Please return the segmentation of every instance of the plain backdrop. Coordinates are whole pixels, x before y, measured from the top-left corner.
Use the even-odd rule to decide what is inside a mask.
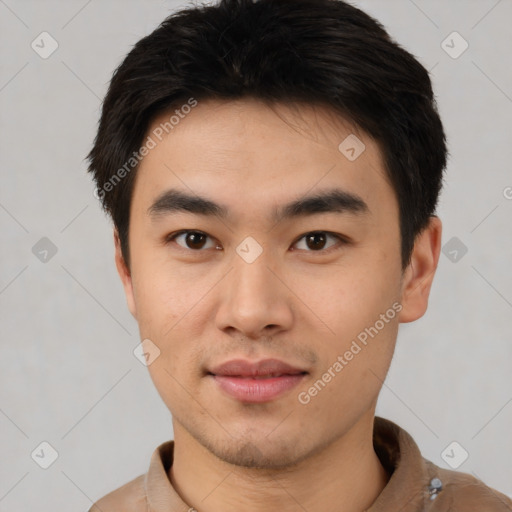
[[[146,471],[155,446],[173,437],[171,416],[153,386],[147,370],[132,353],[140,341],[137,325],[128,310],[114,264],[111,225],[95,198],[85,159],[95,135],[101,101],[113,72],[135,42],[153,30],[172,11],[191,4],[175,1],[110,0],[70,1],[0,0],[0,173],[0,229],[2,234],[0,272],[1,352],[0,363],[0,512],[87,510],[93,501]],[[397,41],[416,56],[430,72],[449,141],[450,159],[438,212],[444,224],[443,248],[427,314],[415,323],[401,324],[396,353],[379,401],[377,413],[396,422],[412,434],[426,458],[447,469],[446,451],[460,462],[466,451],[469,456],[457,469],[472,474],[512,497],[512,272],[512,166],[512,58],[512,0],[363,0],[352,2],[380,20]],[[46,31],[59,46],[48,58],[39,55],[53,44]],[[49,461],[54,449],[58,458],[45,470],[40,465],[44,456]]]

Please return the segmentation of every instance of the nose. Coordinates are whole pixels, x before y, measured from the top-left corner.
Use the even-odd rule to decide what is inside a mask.
[[[278,270],[273,270],[269,265],[269,261],[264,252],[254,261],[250,264],[237,255],[233,261],[234,268],[226,277],[227,281],[220,292],[220,303],[216,316],[216,324],[219,329],[226,331],[235,331],[249,338],[257,339],[263,336],[273,335],[282,330],[287,330],[291,328],[293,321],[293,311],[292,306],[293,294],[286,285],[286,280]]]

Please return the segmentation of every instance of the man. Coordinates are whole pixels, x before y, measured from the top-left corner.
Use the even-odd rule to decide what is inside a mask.
[[[97,195],[114,222],[115,259],[131,313],[136,318],[151,378],[173,417],[174,438],[155,449],[147,472],[99,500],[90,511],[298,511],[512,511],[512,500],[470,475],[441,469],[422,457],[412,437],[391,421],[375,416],[376,402],[394,352],[399,324],[414,321],[424,315],[440,252],[442,224],[435,211],[446,161],[445,137],[426,69],[391,39],[377,21],[345,2],[329,0],[222,0],[218,5],[190,8],[174,14],[150,35],[140,40],[115,72],[104,102],[98,133],[89,157]]]

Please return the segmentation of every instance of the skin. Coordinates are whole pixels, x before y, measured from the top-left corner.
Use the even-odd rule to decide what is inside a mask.
[[[417,237],[410,265],[401,271],[398,202],[387,178],[378,144],[363,132],[321,106],[276,104],[271,108],[258,100],[246,99],[235,101],[201,101],[143,160],[137,173],[130,213],[130,268],[124,263],[116,231],[116,265],[125,289],[128,306],[139,325],[141,339],[151,339],[161,353],[148,368],[153,382],[172,415],[175,444],[174,461],[168,476],[185,503],[203,512],[294,510],[334,512],[342,502],[344,512],[365,510],[373,503],[390,478],[373,450],[372,435],[376,402],[394,352],[399,323],[414,321],[424,315],[440,251],[441,221],[433,216],[428,227]],[[262,404],[243,403],[223,393],[211,378],[205,377],[205,368],[236,358],[258,361],[272,356],[309,371],[302,384],[276,399]],[[268,219],[273,208],[309,193],[337,186],[363,197],[371,212],[363,217],[349,213],[321,213],[274,223]],[[147,210],[162,192],[172,187],[204,196],[229,208],[230,216],[224,220],[182,212],[151,218]],[[299,403],[298,394],[309,389],[350,346],[359,333],[373,324],[397,301],[403,309],[307,404]],[[367,147],[353,163],[338,150],[338,144],[353,132]],[[250,265],[236,253],[236,247],[249,235],[262,246],[262,254]],[[183,229],[198,230],[207,234],[204,249],[188,243],[184,235],[166,244],[166,236]],[[313,231],[325,231],[349,238],[349,244],[327,237],[324,250],[306,242],[304,236]],[[170,116],[166,114],[155,119],[148,133]]]

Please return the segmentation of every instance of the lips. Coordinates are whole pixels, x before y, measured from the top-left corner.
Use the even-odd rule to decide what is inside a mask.
[[[277,359],[268,359],[253,363],[240,359],[229,361],[213,368],[209,373],[214,375],[247,378],[263,378],[278,377],[284,375],[295,375],[307,373],[305,369],[298,368]]]
[[[278,398],[295,387],[304,379],[308,372],[305,370],[276,359],[269,359],[254,363],[239,359],[226,362],[213,368],[208,373],[220,390],[228,396],[241,402],[252,403],[259,403],[268,402]]]

